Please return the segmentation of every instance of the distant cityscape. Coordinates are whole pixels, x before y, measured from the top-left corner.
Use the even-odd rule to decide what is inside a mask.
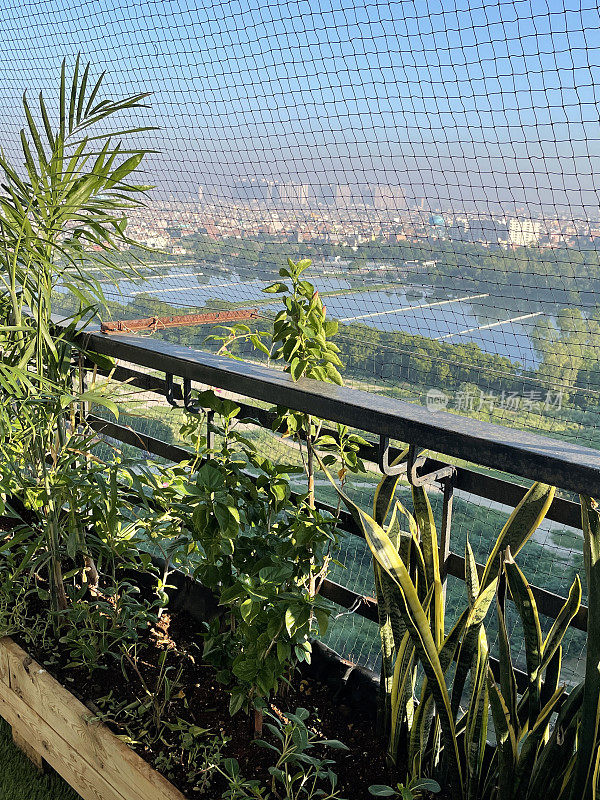
[[[475,213],[471,211],[443,210],[425,200],[408,203],[402,186],[378,184],[359,186],[343,185],[316,187],[302,183],[261,180],[241,181],[219,192],[199,186],[195,200],[184,201],[170,200],[154,201],[130,215],[129,235],[137,242],[178,255],[186,255],[185,237],[200,235],[213,240],[230,238],[319,243],[357,248],[369,241],[396,243],[431,239],[480,244],[493,249],[527,247],[551,248],[568,247],[594,247],[600,238],[600,215],[595,219],[574,219],[565,214],[533,216],[527,208],[516,208],[514,215]]]

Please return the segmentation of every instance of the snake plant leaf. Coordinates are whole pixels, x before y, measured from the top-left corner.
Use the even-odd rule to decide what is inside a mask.
[[[427,579],[425,563],[423,553],[418,540],[417,536],[412,536],[411,544],[410,569],[411,578],[417,589],[418,594],[422,604],[430,589]]]
[[[395,663],[395,653],[400,647],[406,631],[406,626],[400,612],[401,602],[398,598],[399,589],[394,582],[380,566],[373,558],[375,593],[377,601],[379,630],[382,648],[381,683],[384,691],[379,701],[378,724],[381,734],[386,735],[392,728],[392,709],[391,696]],[[393,545],[398,551],[405,564],[410,565],[412,545],[412,536],[400,528],[398,509],[399,503],[395,505],[387,531]]]
[[[519,797],[523,795],[530,781],[532,772],[539,749],[543,739],[547,736],[551,715],[556,711],[557,705],[563,694],[563,687],[558,687],[547,703],[541,710],[537,718],[527,734],[523,739],[519,755],[518,763],[514,778],[514,796]]]
[[[479,630],[494,598],[496,589],[496,580],[485,588],[481,590],[468,614],[465,626],[465,631],[460,646],[457,659],[457,664],[452,691],[452,708],[455,718],[458,714],[467,676],[471,668],[476,647],[478,646]]]
[[[562,659],[563,651],[560,644],[555,650],[547,665],[541,690],[540,699],[542,707],[544,707],[558,688],[560,684],[560,678],[562,666]],[[544,658],[542,664],[542,671],[544,668]]]
[[[600,672],[598,666],[600,662],[600,514],[598,504],[593,498],[581,495],[582,525],[584,540],[584,564],[586,573],[588,592],[588,630],[584,695],[581,718],[581,726],[578,738],[578,749],[573,782],[570,796],[571,800],[589,800],[595,792],[593,781],[600,720]]]
[[[508,548],[504,564],[508,585],[522,623],[524,638],[527,669],[529,680],[528,690],[529,694],[529,726],[533,727],[540,712],[541,671],[542,647],[542,634],[537,606],[529,585],[522,572],[513,560]]]
[[[396,517],[399,523],[400,515],[404,516],[408,523],[408,529],[411,535],[418,539],[419,533],[416,521],[414,517],[399,500],[396,500],[395,507]]]
[[[396,550],[399,550],[401,532],[400,522],[398,514],[398,503],[396,503],[393,508],[391,517],[387,527],[383,526],[391,541]]]
[[[409,742],[409,761],[419,755],[422,742],[427,740],[433,707],[433,698],[426,677],[423,681],[420,700],[414,715],[414,719]],[[453,661],[467,622],[468,608],[464,610],[447,636],[439,653],[440,663],[445,675]]]
[[[415,658],[415,649],[407,630],[397,654],[391,690],[391,726],[388,749],[389,756],[393,763],[397,763],[399,742],[402,729],[402,718],[412,699],[416,677]]]
[[[440,662],[445,673],[453,662],[465,628],[468,616],[468,609],[464,609],[455,623],[453,627],[447,635],[439,654]]]
[[[559,722],[552,733],[550,729],[551,717],[559,708],[564,696],[564,689],[559,683],[562,652],[561,643],[568,626],[580,603],[580,585],[576,580],[559,615],[560,620],[543,643],[536,604],[531,589],[507,548],[499,573],[496,602],[499,630],[499,658],[500,688],[496,685],[490,672],[490,699],[496,732],[500,731],[496,754],[498,795],[516,799],[540,797],[544,795],[531,793],[532,784],[540,788],[549,777],[557,774],[550,761],[546,775],[537,771],[538,760],[547,755],[546,749],[559,745],[563,735]],[[516,699],[516,683],[506,626],[505,602],[507,585],[510,590],[523,626],[529,684],[518,703]],[[565,770],[570,750],[557,754],[558,770]],[[506,736],[514,738],[518,749],[509,750]],[[576,725],[569,735],[571,746],[575,739]],[[553,785],[554,796],[559,796],[562,790]],[[546,679],[542,688],[541,677],[546,669]],[[543,650],[548,642],[548,651]]]
[[[420,540],[425,566],[428,587],[434,586],[433,603],[433,624],[434,636],[438,650],[441,646],[444,638],[444,605],[443,590],[440,573],[439,562],[439,546],[436,528],[431,505],[423,487],[413,485],[412,493],[415,517],[420,534]]]
[[[542,797],[552,798],[561,796],[561,788],[566,779],[573,770],[574,760],[571,756],[578,729],[579,716],[583,699],[583,681],[567,695],[559,710],[557,718],[547,744],[540,753],[533,766],[527,794],[527,800],[537,800]]]
[[[382,734],[391,729],[391,694],[396,652],[399,648],[407,629],[400,612],[401,602],[398,598],[399,589],[394,582],[373,558],[375,593],[377,601],[379,630],[382,647],[381,681],[384,691],[380,707],[379,724]],[[397,512],[395,508],[387,531],[393,544],[399,550],[401,558],[408,565],[410,561],[412,536],[400,529]]]
[[[422,684],[420,701],[414,714],[414,718],[410,733],[409,746],[409,763],[419,756],[422,748],[428,739],[434,706],[434,699],[426,677]],[[447,636],[439,653],[440,663],[445,675],[453,661],[457,650],[466,624],[468,609],[465,609]],[[428,596],[431,597],[431,590]]]
[[[465,551],[465,578],[469,607],[472,608],[480,591],[480,586],[475,558],[467,536]]]
[[[560,645],[571,622],[579,610],[581,603],[581,582],[578,575],[574,581],[570,588],[567,599],[556,617],[554,622],[543,644],[542,651],[543,657],[541,667],[542,671],[547,666],[556,651]]]
[[[374,557],[400,588],[403,602],[403,615],[417,654],[434,697],[437,710],[440,716],[443,738],[450,767],[458,791],[462,793],[463,783],[462,772],[455,732],[454,719],[451,711],[449,694],[435,641],[431,631],[429,621],[407,569],[384,531],[375,520],[363,511],[336,486],[336,490],[362,531]]]
[[[439,546],[433,512],[427,495],[422,486],[412,486],[412,495],[416,521],[420,535],[420,541],[425,563],[428,585],[432,585],[436,579],[439,580]]]
[[[393,475],[391,476],[384,476],[378,485],[375,491],[373,506],[373,517],[379,525],[383,526],[389,512],[396,490],[398,484],[402,476],[400,475]],[[408,456],[409,449],[407,446],[390,465],[393,467],[405,462]]]
[[[498,589],[496,599],[497,614],[499,634],[499,667],[500,689],[508,710],[511,724],[516,730],[518,726],[517,705],[517,688],[506,625],[505,612],[506,580],[506,575],[502,566],[498,584]]]
[[[494,598],[497,583],[499,556],[509,547],[513,555],[517,554],[529,539],[544,518],[555,494],[555,488],[542,483],[536,482],[528,491],[517,506],[502,529],[487,561],[480,582],[480,592],[471,609],[459,652],[452,692],[452,707],[455,717],[458,712],[466,681],[478,642],[478,628],[482,623]]]
[[[480,784],[487,740],[489,699],[488,692],[488,681],[489,649],[484,628],[480,626],[478,646],[472,669],[471,691],[466,718],[465,741],[464,745],[466,758],[465,781],[465,794],[466,800],[480,800]]]
[[[423,678],[420,697],[414,712],[412,724],[410,730],[408,757],[409,763],[415,763],[421,759],[428,742],[435,709],[434,699],[431,692],[428,688],[427,679]],[[458,734],[456,738],[458,742]]]
[[[498,561],[499,556],[508,546],[515,557],[543,520],[554,498],[555,488],[543,483],[535,482],[513,511],[503,528],[486,563],[485,569],[481,581],[481,586],[483,590],[497,578]]]
[[[434,712],[434,697],[429,688],[429,684],[426,674],[422,680],[420,696],[414,712],[413,720],[410,731],[408,761],[414,763],[421,758],[429,738],[430,727]],[[433,585],[431,584],[422,605],[431,626],[431,616],[430,612],[434,591]]]
[[[396,636],[401,638],[402,630],[406,631],[399,609],[400,604],[392,598],[399,590],[374,559],[373,568],[374,572],[375,594],[377,602],[379,632],[382,650],[381,681],[383,689],[383,704],[380,708],[379,717],[379,725],[382,735],[389,730],[391,715],[390,694],[392,690],[392,685],[394,666],[394,655],[396,647]],[[394,608],[398,608],[398,613],[395,612]]]
[[[392,518],[392,523],[388,529],[388,534],[395,545],[397,541],[397,549],[400,556],[409,569],[413,560],[413,535],[410,533],[399,528],[399,518],[397,514]],[[398,531],[395,530],[397,524]]]
[[[497,796],[506,800],[510,800],[513,796],[512,790],[518,756],[518,747],[515,729],[511,721],[509,709],[495,681],[493,674],[489,668],[488,675],[489,697],[497,743],[498,772],[497,789]]]

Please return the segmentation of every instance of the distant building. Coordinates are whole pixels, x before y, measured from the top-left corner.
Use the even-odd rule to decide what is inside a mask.
[[[335,204],[339,207],[345,208],[351,205],[352,201],[352,191],[350,186],[346,185],[338,184],[335,188]]]
[[[308,205],[310,186],[306,184],[300,184],[297,188],[297,196],[299,205],[304,207]]]
[[[395,185],[394,186],[377,184],[373,189],[373,204],[376,209],[390,212],[406,208],[406,202],[404,190],[401,186]]]
[[[510,245],[518,247],[528,247],[538,243],[540,235],[540,223],[530,219],[522,218],[524,219],[510,219],[508,227],[508,240]]]
[[[480,217],[469,219],[467,228],[464,233],[463,240],[488,245],[492,245],[507,241],[509,235],[506,223],[502,220],[492,218]]]
[[[169,238],[158,234],[149,234],[146,238],[142,243],[149,247],[157,249],[165,249],[169,243]]]
[[[289,183],[284,183],[279,185],[279,198],[282,204],[286,206],[296,207],[308,205],[309,186],[305,184],[298,184],[291,182]]]

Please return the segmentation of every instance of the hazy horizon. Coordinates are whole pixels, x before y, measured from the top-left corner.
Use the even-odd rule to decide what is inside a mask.
[[[401,186],[409,203],[425,198],[431,205],[479,209],[493,213],[520,206],[585,214],[600,207],[600,120],[597,103],[600,84],[600,16],[596,3],[531,0],[471,3],[466,0],[374,2],[360,5],[341,0],[287,2],[154,0],[9,2],[0,11],[4,45],[0,54],[0,130],[5,148],[10,154],[22,123],[21,94],[25,88],[33,99],[41,88],[53,97],[62,57],[73,63],[77,51],[99,71],[108,69],[107,86],[125,92],[152,91],[151,108],[141,114],[142,124],[159,126],[160,130],[139,135],[143,145],[162,151],[147,158],[145,173],[158,188],[157,196],[191,197],[199,184],[220,187],[224,193],[239,179],[298,181],[312,186],[380,183]]]

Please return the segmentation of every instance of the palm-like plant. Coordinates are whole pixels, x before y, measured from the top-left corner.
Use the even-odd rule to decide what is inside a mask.
[[[20,135],[24,167],[12,165],[4,154],[0,154],[3,192],[0,196],[0,384],[3,391],[1,453],[5,470],[26,471],[40,490],[38,505],[40,523],[48,554],[51,595],[57,609],[66,605],[60,557],[60,513],[52,489],[62,465],[72,463],[63,457],[65,449],[75,452],[82,442],[74,420],[77,405],[90,399],[114,407],[102,392],[86,393],[74,388],[72,367],[74,351],[69,334],[103,302],[101,283],[92,277],[90,263],[109,276],[116,268],[111,255],[126,242],[127,211],[140,205],[140,197],[149,187],[128,182],[129,176],[140,164],[146,151],[123,148],[123,136],[146,129],[106,125],[116,114],[140,109],[147,94],[139,94],[116,100],[101,97],[104,73],[92,84],[89,63],[81,73],[79,56],[68,83],[64,61],[60,75],[58,108],[54,118],[40,92],[38,123],[25,94],[22,98],[26,124]],[[57,289],[76,299],[79,308],[60,329],[54,326],[53,309]]]

